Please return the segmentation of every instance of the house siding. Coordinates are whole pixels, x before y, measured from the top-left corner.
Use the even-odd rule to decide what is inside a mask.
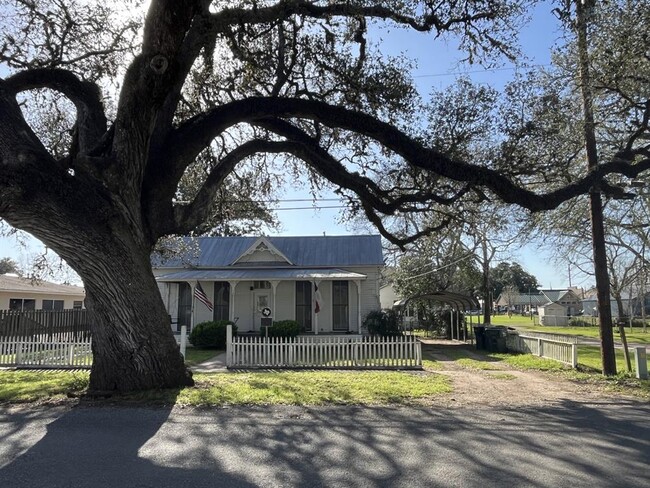
[[[0,310],[8,310],[10,307],[10,299],[20,299],[35,300],[35,309],[39,310],[43,309],[43,300],[64,300],[64,309],[73,309],[74,301],[85,301],[85,295],[51,295],[18,291],[15,292],[0,292]]]

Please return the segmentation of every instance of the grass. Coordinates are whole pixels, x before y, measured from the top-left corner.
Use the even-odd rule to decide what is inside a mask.
[[[597,371],[598,372],[602,372],[602,366],[600,348],[597,346],[578,346],[578,363],[589,368]],[[616,356],[617,372],[623,372],[627,371],[627,366],[624,357],[623,351],[619,349],[616,349]],[[634,367],[634,353],[630,350],[630,357],[633,369]],[[650,360],[648,363],[650,369]]]
[[[539,357],[532,354],[519,354],[497,353],[489,353],[488,355],[491,359],[502,361],[506,364],[518,369],[545,371],[558,371],[568,369],[568,367],[559,362]]]
[[[127,403],[150,404],[175,404],[193,406],[252,405],[289,404],[294,405],[321,405],[332,404],[369,405],[408,404],[416,400],[451,392],[449,380],[442,376],[425,372],[418,372],[278,371],[262,372],[195,374],[196,385],[190,388],[148,391],[113,398]],[[83,393],[88,384],[88,373],[36,371],[0,371],[0,403],[51,401]]]
[[[222,350],[210,349],[200,349],[188,346],[186,349],[185,360],[185,364],[188,366],[194,366],[198,364],[214,357],[219,354]]]
[[[517,328],[530,331],[582,336],[597,339],[599,338],[599,327],[561,327],[539,326],[533,326],[529,325],[518,326]],[[645,333],[639,329],[635,329],[631,333],[627,327],[626,330],[626,336],[628,343],[633,343],[650,344],[650,331]],[[620,341],[620,336],[618,332],[618,328],[614,327],[614,338],[616,341]]]
[[[490,373],[489,376],[490,378],[504,380],[512,380],[516,379],[516,376],[512,374],[508,373],[498,372],[500,373]]]
[[[342,372],[310,371],[306,372],[285,371],[281,372],[221,373],[207,375],[197,375],[197,387],[182,390],[178,398],[177,403],[192,405],[280,404],[303,405],[348,404],[393,404],[408,403],[413,400],[450,392],[451,388],[448,381],[442,376],[427,373],[379,372]]]
[[[0,403],[7,402],[33,402],[43,400],[48,400],[52,401],[72,395],[77,395],[83,392],[88,386],[89,372],[71,371],[20,371],[9,370],[0,372]]]

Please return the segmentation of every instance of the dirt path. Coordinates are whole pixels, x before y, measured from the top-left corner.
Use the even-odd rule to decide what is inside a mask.
[[[423,345],[423,356],[436,360],[436,372],[451,378],[454,392],[440,397],[435,402],[450,406],[492,406],[515,407],[551,405],[568,401],[589,403],[606,400],[622,399],[620,395],[609,394],[591,385],[577,383],[543,372],[517,370],[503,362],[493,360],[476,352],[468,346],[448,341],[430,341]],[[484,370],[463,366],[454,360],[459,354],[479,361],[491,369]]]

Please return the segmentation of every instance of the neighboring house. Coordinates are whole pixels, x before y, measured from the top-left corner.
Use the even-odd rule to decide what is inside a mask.
[[[618,304],[615,298],[610,296],[610,304],[612,316],[613,318],[617,318],[620,316],[628,315],[630,308],[630,303],[631,301],[633,306],[639,309],[638,313],[640,314],[640,307],[637,306],[638,298],[634,298],[630,301],[629,294],[624,293],[621,300],[624,308],[624,313],[620,314]],[[598,312],[597,295],[594,293],[585,297],[582,301],[582,305],[585,315],[596,317],[598,316]]]
[[[532,309],[538,311],[540,318],[540,322],[544,324],[543,316],[566,317],[578,315],[583,309],[582,301],[573,289],[543,289],[536,293],[527,294],[525,293],[509,293],[505,292],[500,295],[496,303],[497,306],[514,308],[513,312],[520,313],[528,312]],[[568,319],[564,320],[564,324],[558,322],[554,319],[556,325],[567,325]]]
[[[0,310],[16,310],[20,311],[35,310],[49,310],[82,309],[85,298],[85,293],[82,287],[58,284],[42,281],[34,281],[11,274],[2,274],[0,278]]]
[[[164,262],[154,262],[154,273],[171,319],[173,329],[179,330],[182,325],[188,326],[205,321],[226,319],[236,322],[239,333],[260,331],[265,319],[298,321],[304,333],[361,333],[362,320],[370,311],[379,309],[379,278],[384,265],[380,236],[365,235],[361,236],[273,237],[204,237],[185,241],[196,247],[191,264],[184,264],[182,259],[169,259]],[[207,300],[194,299],[199,289]],[[211,312],[206,301],[214,308]]]
[[[547,289],[539,292],[546,297],[547,301],[546,303],[538,307],[538,311],[541,325],[568,325],[569,317],[577,315],[581,313],[583,309],[582,300],[572,289]]]
[[[496,302],[496,306],[502,308],[509,309],[513,312],[520,313],[530,312],[531,308],[534,310],[549,301],[547,297],[541,293],[538,292],[529,294],[527,293],[514,293],[509,291],[501,293]]]

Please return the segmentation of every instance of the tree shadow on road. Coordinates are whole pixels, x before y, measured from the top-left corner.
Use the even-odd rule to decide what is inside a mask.
[[[114,488],[129,487],[247,487],[253,486],[242,478],[221,471],[216,463],[205,465],[198,463],[176,467],[142,455],[143,448],[157,435],[160,429],[168,420],[173,407],[143,408],[80,406],[71,409],[65,408],[44,409],[12,408],[10,413],[1,412],[0,419],[8,428],[0,428],[0,452],[8,463],[0,462],[0,486],[13,488],[28,487],[110,487]],[[166,450],[183,452],[186,448],[184,439],[181,435],[175,442],[166,446]],[[25,442],[25,436],[35,443]]]

